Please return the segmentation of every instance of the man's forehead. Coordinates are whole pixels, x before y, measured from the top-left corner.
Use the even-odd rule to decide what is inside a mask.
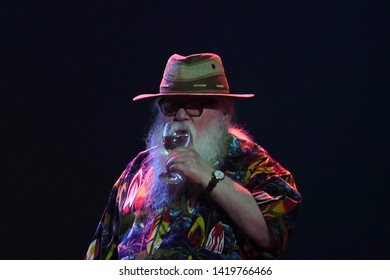
[[[215,102],[215,99],[211,97],[195,96],[167,96],[162,98],[163,101],[175,103],[181,103],[186,102],[184,103],[191,102]]]

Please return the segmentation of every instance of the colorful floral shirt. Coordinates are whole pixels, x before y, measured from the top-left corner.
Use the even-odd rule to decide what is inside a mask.
[[[106,207],[86,255],[85,259],[267,259],[280,257],[284,251],[295,227],[299,205],[302,199],[297,189],[292,174],[270,157],[268,153],[261,147],[254,143],[239,139],[233,136],[228,155],[220,169],[228,176],[249,190],[256,201],[274,238],[277,250],[272,254],[264,251],[253,242],[239,229],[225,212],[210,197],[205,194],[195,201],[184,201],[152,213],[144,211],[142,205],[147,170],[142,164],[148,152],[141,152],[127,167],[114,185]]]

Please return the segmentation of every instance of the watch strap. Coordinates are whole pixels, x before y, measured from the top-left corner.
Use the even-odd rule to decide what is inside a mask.
[[[210,194],[215,187],[219,181],[223,180],[225,176],[223,172],[219,170],[215,170],[212,174],[211,180],[210,181],[205,190],[206,192]]]
[[[218,179],[216,179],[214,175],[213,173],[212,178],[206,188],[205,191],[210,194],[217,184],[218,183]]]

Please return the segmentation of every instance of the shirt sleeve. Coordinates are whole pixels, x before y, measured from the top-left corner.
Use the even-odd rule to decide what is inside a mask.
[[[145,152],[141,152],[138,156],[131,161],[115,183],[112,189],[107,203],[94,235],[84,258],[88,260],[109,259],[118,259],[117,248],[119,241],[119,217],[118,196],[123,188],[127,186],[139,169],[145,156]]]
[[[249,190],[256,201],[265,219],[270,232],[272,234],[276,247],[274,252],[270,253],[264,253],[253,244],[249,243],[248,248],[251,254],[261,254],[263,258],[279,258],[285,250],[295,227],[298,213],[298,209],[302,199],[301,195],[298,191],[292,174],[271,157],[262,147],[256,145],[252,147],[251,156],[246,156],[247,166],[244,177],[244,186]]]

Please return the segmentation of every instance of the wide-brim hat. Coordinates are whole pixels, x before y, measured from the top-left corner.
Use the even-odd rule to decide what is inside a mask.
[[[153,98],[167,96],[205,96],[239,98],[250,98],[254,96],[254,94],[248,93],[247,94],[231,93],[230,92],[221,58],[217,55],[212,53],[200,53],[187,56],[183,56],[178,54],[174,54],[169,58],[164,71],[162,80],[160,84],[160,92],[152,94],[140,94],[133,98],[133,101],[149,98]]]

